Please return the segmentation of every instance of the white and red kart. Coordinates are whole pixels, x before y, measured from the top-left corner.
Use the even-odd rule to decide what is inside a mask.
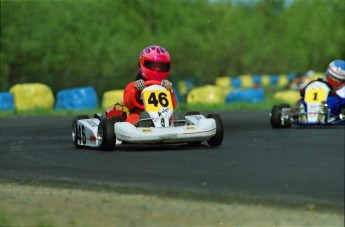
[[[75,117],[72,123],[72,141],[76,147],[90,147],[99,148],[103,150],[113,150],[122,144],[162,144],[187,143],[192,146],[198,146],[205,140],[212,147],[221,145],[224,133],[222,122],[219,114],[210,114],[206,117],[198,112],[188,112],[180,116],[174,113],[171,96],[170,92],[160,85],[160,81],[145,81],[145,89],[141,92],[143,104],[139,103],[136,98],[137,92],[133,92],[132,101],[136,107],[145,110],[140,116],[139,122],[135,125],[124,121],[124,112],[116,115],[110,114],[106,112],[104,117],[102,114],[95,114],[94,118],[90,118],[86,115],[80,115]]]

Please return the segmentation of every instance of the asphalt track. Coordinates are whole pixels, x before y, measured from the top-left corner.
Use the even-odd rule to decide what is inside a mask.
[[[269,110],[240,110],[219,112],[225,129],[225,137],[221,147],[211,148],[204,142],[201,147],[194,148],[183,145],[129,145],[123,146],[112,152],[104,152],[93,149],[76,149],[71,141],[71,124],[73,116],[27,117],[0,117],[0,181],[32,182],[53,182],[55,186],[68,185],[78,185],[84,188],[95,186],[99,188],[120,188],[134,191],[144,189],[153,193],[167,191],[191,195],[203,196],[208,199],[238,201],[241,197],[244,201],[261,202],[268,201],[278,203],[303,205],[312,204],[321,207],[326,206],[344,209],[344,166],[345,126],[325,127],[307,127],[293,126],[289,129],[271,129],[268,118]]]

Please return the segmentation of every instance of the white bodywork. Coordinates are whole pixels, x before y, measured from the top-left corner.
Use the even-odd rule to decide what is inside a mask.
[[[77,141],[78,145],[94,147],[99,147],[98,140],[97,132],[99,123],[100,123],[100,120],[96,118],[92,118],[94,119],[88,119],[78,120],[77,124],[78,130],[80,133],[80,137]]]
[[[127,122],[119,122],[115,124],[115,130],[116,138],[120,140],[132,143],[171,143],[178,142],[201,141],[206,140],[210,138],[215,135],[216,131],[216,124],[214,119],[208,119],[201,115],[193,115],[189,116],[186,116],[186,120],[191,124],[187,125],[175,127],[137,127]]]
[[[190,124],[188,125],[173,127],[136,127],[132,124],[127,122],[119,122],[115,123],[115,135],[117,139],[117,144],[121,144],[124,141],[130,143],[175,143],[179,142],[202,141],[207,140],[216,134],[216,124],[214,119],[206,118],[202,115],[191,115],[184,118]],[[96,118],[79,120],[77,124],[79,128],[81,137],[78,141],[78,145],[94,147],[99,147],[97,131],[100,120]]]
[[[313,81],[315,82],[310,83],[306,89],[305,92],[305,99],[304,99],[306,103],[308,112],[307,113],[307,122],[310,123],[316,123],[320,121],[319,115],[322,111],[322,107],[324,107],[319,103],[326,102],[330,89],[326,84],[318,81]]]
[[[130,123],[126,122],[116,122],[114,125],[114,130],[116,138],[116,144],[121,144],[122,142],[133,143],[144,143],[148,144],[157,143],[174,143],[181,142],[204,141],[209,139],[216,134],[216,121],[212,118],[206,118],[200,114],[185,116],[184,120],[185,124],[182,126],[175,126],[171,119],[173,111],[170,94],[168,98],[166,95],[167,90],[159,85],[153,85],[143,89],[143,97],[145,109],[149,114],[154,126],[155,127],[137,127]],[[80,136],[77,141],[78,145],[94,147],[99,147],[98,125],[100,124],[100,120],[97,118],[88,119],[78,120],[77,126]],[[153,92],[156,95],[163,93],[163,104],[170,104],[165,106],[157,105],[157,108],[152,108],[144,101],[149,99],[144,96],[148,94],[152,95]]]

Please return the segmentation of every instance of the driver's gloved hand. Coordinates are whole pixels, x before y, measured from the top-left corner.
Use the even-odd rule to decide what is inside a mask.
[[[164,79],[163,81],[162,79],[161,86],[162,86],[172,93],[173,92],[173,88],[172,83],[168,80]]]
[[[138,79],[140,80],[135,81],[133,85],[137,90],[141,91],[145,88],[144,81],[143,79]]]

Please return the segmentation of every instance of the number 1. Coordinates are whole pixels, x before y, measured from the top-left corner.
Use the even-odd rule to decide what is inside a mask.
[[[317,101],[318,99],[317,98],[317,94],[319,93],[315,92],[314,95],[314,99],[313,100]]]

